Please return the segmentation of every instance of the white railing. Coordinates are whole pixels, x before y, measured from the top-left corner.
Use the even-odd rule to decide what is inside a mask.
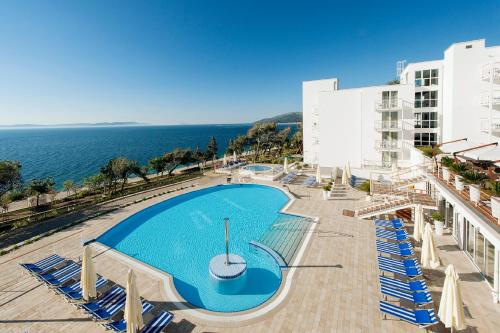
[[[375,109],[378,111],[389,111],[407,109],[413,109],[413,103],[400,99],[383,99],[380,101],[375,102]]]
[[[375,121],[375,129],[378,130],[384,131],[393,130],[400,130],[401,128],[401,121],[397,120],[379,120]]]
[[[486,118],[481,118],[481,131],[485,132],[489,132],[490,130],[493,132],[500,132],[500,118],[492,118],[491,122],[490,124],[490,119]]]
[[[482,79],[486,81],[489,81],[490,79],[490,75],[493,68],[493,71],[494,79],[496,79],[500,78],[500,62],[494,62],[493,65],[493,67],[491,63],[487,64],[482,67]]]
[[[375,141],[375,147],[376,149],[387,150],[396,150],[401,148],[401,141],[397,140],[377,140],[379,141]]]
[[[500,105],[500,90],[494,90],[493,93],[491,101],[492,105]],[[481,97],[480,104],[484,106],[488,106],[490,102],[490,95],[489,93],[485,93],[481,95]]]
[[[393,163],[392,161],[374,160],[363,160],[362,167],[363,168],[368,169],[372,169],[387,170],[391,169]]]

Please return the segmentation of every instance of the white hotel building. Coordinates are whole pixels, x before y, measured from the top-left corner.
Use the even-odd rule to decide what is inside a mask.
[[[400,70],[399,84],[372,86],[340,90],[338,78],[303,82],[304,163],[319,165],[324,171],[334,167],[342,168],[346,162],[350,163],[354,175],[366,177],[375,170],[391,169],[394,162],[400,168],[419,164],[424,159],[415,146],[427,146],[467,138],[467,142],[449,144],[460,148],[451,149],[449,153],[484,144],[500,143],[500,46],[486,47],[484,39],[451,44],[445,51],[442,59],[409,64]],[[440,169],[437,174],[424,173],[423,180],[413,185],[427,193],[436,204],[431,209],[439,209],[444,215],[453,237],[491,289],[494,302],[499,302],[500,282],[500,215],[492,209],[494,200],[475,202],[467,199],[472,190],[467,186],[461,190],[455,189],[451,182],[443,181],[444,175]],[[380,213],[395,212],[412,206],[394,207]],[[489,161],[500,162],[500,149],[497,145],[498,158],[493,158]]]
[[[497,142],[500,134],[500,46],[486,47],[484,39],[453,44],[445,50],[443,59],[408,64],[401,73],[399,84],[374,86],[340,90],[338,78],[303,82],[304,162],[325,167],[342,167],[348,160],[353,168],[374,167],[390,167],[393,162],[403,165],[410,163],[410,147],[430,145],[460,138],[467,138],[471,141],[481,143]]]

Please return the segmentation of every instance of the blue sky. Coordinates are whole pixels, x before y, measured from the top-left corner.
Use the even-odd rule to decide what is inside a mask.
[[[500,45],[500,6],[498,1],[420,1],[416,2],[398,1],[256,1],[40,1],[2,1],[0,16],[0,124],[36,123],[45,124],[78,122],[131,121],[168,124],[191,123],[230,123],[247,122],[277,114],[301,110],[301,81],[338,76],[341,88],[383,83],[395,77],[396,61],[405,59],[409,62],[441,58],[445,48],[454,42],[486,37],[488,45]]]

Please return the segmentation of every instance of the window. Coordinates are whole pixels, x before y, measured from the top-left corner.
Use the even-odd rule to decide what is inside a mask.
[[[472,45],[466,45],[465,49],[466,48],[467,49],[471,49],[472,47]]]
[[[414,128],[436,128],[438,127],[437,112],[416,112],[418,113],[414,113]]]
[[[466,251],[473,259],[474,257],[474,248],[475,232],[475,228],[469,221],[465,220],[466,222]]]
[[[437,144],[437,133],[415,133],[414,136],[414,146],[431,146]]]
[[[491,284],[493,284],[494,277],[494,273],[495,265],[494,267],[495,248],[493,244],[491,244],[487,239],[485,240],[486,244],[485,248],[486,250],[485,256],[486,262],[486,269],[484,273],[486,280]]]
[[[433,69],[429,70],[415,71],[415,86],[417,87],[424,86],[437,85],[439,81],[438,79],[439,75],[439,70],[437,69]]]
[[[383,91],[382,94],[382,100],[383,108],[389,109],[387,108],[393,108],[398,106],[398,91]]]
[[[421,92],[416,92],[415,94],[415,98],[414,107],[416,108],[437,107],[438,91],[425,91]]]

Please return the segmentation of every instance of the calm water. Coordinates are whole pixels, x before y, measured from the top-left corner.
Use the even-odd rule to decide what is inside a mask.
[[[123,156],[136,160],[143,164],[153,157],[158,156],[176,147],[188,147],[195,148],[198,144],[201,149],[205,148],[210,137],[215,136],[218,142],[219,154],[223,154],[227,146],[229,139],[241,134],[245,134],[251,125],[239,124],[237,125],[203,125],[169,126],[119,127],[91,128],[64,128],[16,129],[0,130],[0,159],[16,160],[21,162],[23,178],[27,181],[31,179],[52,176],[57,183],[59,188],[64,180],[69,179],[80,182],[87,176],[97,173],[101,166],[105,165],[108,160],[118,156]]]
[[[229,312],[250,309],[268,300],[278,290],[281,280],[281,271],[276,262],[266,254],[252,251],[249,245],[250,241],[259,239],[274,221],[288,215],[278,212],[290,199],[281,191],[271,187],[256,185],[222,185],[192,192],[171,199],[150,207],[128,218],[99,237],[98,241],[168,273],[173,276],[176,289],[187,301],[199,307],[215,311]],[[234,295],[225,295],[218,293],[212,283],[208,268],[211,258],[225,252],[224,217],[229,217],[229,251],[243,257],[247,263],[246,283],[241,291]]]

